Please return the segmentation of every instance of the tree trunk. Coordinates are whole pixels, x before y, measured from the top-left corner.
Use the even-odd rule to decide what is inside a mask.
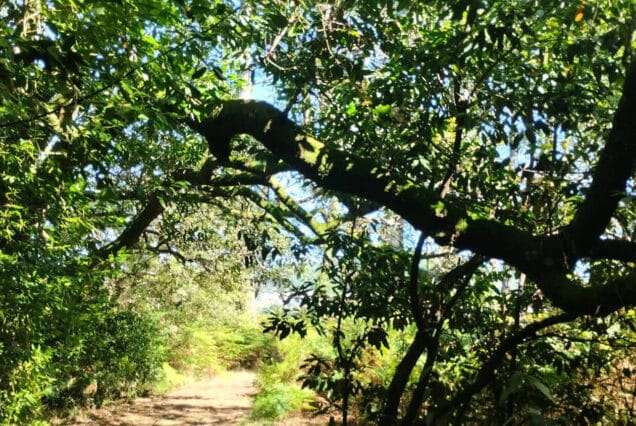
[[[396,368],[390,385],[387,391],[385,403],[382,414],[380,418],[380,424],[385,425],[392,425],[397,424],[397,417],[400,401],[408,382],[409,377],[419,358],[426,348],[427,338],[424,332],[417,332],[417,333],[406,354]]]

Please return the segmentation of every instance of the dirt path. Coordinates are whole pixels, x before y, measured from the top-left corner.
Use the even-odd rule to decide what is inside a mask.
[[[160,397],[144,398],[139,398],[132,404],[105,408],[85,413],[67,425],[142,426],[201,425],[239,425],[246,418],[252,403],[252,397],[256,391],[253,384],[255,377],[254,372],[244,371],[235,371],[205,380],[192,383]]]

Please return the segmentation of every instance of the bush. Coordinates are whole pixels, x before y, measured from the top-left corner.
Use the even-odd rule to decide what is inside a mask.
[[[274,341],[276,350],[267,357],[259,369],[256,382],[258,390],[251,413],[252,419],[273,420],[283,418],[292,412],[305,409],[310,410],[314,409],[311,405],[315,398],[314,391],[302,388],[298,380],[301,373],[301,365],[303,361],[311,352],[320,351],[329,345],[324,340],[314,333],[303,339],[296,335],[291,335],[281,341]]]
[[[51,408],[64,409],[77,405],[94,404],[100,406],[104,401],[122,398],[132,398],[148,391],[150,382],[155,380],[159,371],[164,354],[164,344],[156,324],[149,316],[127,311],[117,311],[113,309],[98,320],[85,327],[81,339],[73,345],[68,341],[57,349],[55,358],[59,374],[55,391],[44,400]]]
[[[34,347],[28,360],[21,362],[11,373],[8,387],[0,390],[0,424],[21,424],[32,423],[40,415],[42,410],[41,399],[51,393],[51,385],[54,380],[50,373],[51,365],[51,356],[50,351],[44,351],[38,347]]]
[[[172,367],[169,363],[163,362],[152,389],[154,393],[162,394],[184,384],[188,381],[188,378],[180,372]]]
[[[93,368],[99,368],[94,371],[93,380],[98,386],[95,396],[96,401],[100,402],[106,399],[113,399],[122,397],[131,398],[147,391],[147,384],[156,378],[164,355],[164,346],[157,325],[149,318],[138,313],[122,311],[115,314],[106,320],[97,332],[101,339],[95,342],[94,346],[88,348],[91,354],[88,360]]]
[[[251,414],[252,418],[273,420],[280,419],[292,412],[297,411],[309,406],[309,402],[313,400],[314,393],[307,389],[302,389],[299,384],[277,383],[268,388],[263,389],[257,395],[255,399]]]
[[[258,325],[238,318],[236,323],[227,323],[222,325],[199,322],[184,326],[178,329],[176,338],[172,340],[174,342],[169,349],[170,354],[169,358],[172,365],[178,369],[198,376],[203,375],[211,375],[228,369],[245,368],[251,369],[257,367],[262,362],[276,357],[276,347],[275,340],[272,336],[263,334]]]
[[[44,278],[34,272],[29,276],[13,279],[11,273],[0,278],[4,291],[0,297],[0,407],[0,424],[32,424],[43,417],[45,408],[56,410],[72,408],[84,404],[99,404],[106,399],[133,396],[145,390],[148,381],[152,380],[160,365],[163,345],[153,317],[120,309],[105,289],[99,276],[84,276],[73,281],[67,277]]]

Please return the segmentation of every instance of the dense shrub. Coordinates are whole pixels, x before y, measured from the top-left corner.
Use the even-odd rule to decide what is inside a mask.
[[[42,417],[46,408],[63,409],[82,404],[101,404],[105,399],[133,396],[143,391],[158,369],[163,355],[162,339],[154,320],[148,315],[121,310],[101,285],[98,277],[85,277],[80,281],[38,279],[34,273],[31,279],[17,280],[3,276],[3,283],[9,282],[0,298],[0,355],[3,361],[0,365],[0,423],[15,424],[31,423]]]
[[[313,392],[307,389],[303,389],[300,385],[291,383],[275,383],[270,387],[262,389],[255,398],[252,410],[252,417],[259,419],[265,419],[274,420],[283,418],[290,413],[301,409],[308,406],[308,402],[313,399]]]

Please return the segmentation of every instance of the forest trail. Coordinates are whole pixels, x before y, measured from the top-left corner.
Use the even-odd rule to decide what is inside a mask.
[[[133,403],[106,407],[85,412],[73,419],[61,424],[71,426],[87,425],[110,426],[157,426],[196,425],[226,425],[259,426],[266,424],[273,426],[292,426],[327,425],[328,416],[317,417],[299,414],[280,422],[249,421],[248,416],[256,390],[254,383],[256,376],[253,371],[230,371],[210,378],[189,383],[164,395],[145,398],[137,398]]]
[[[82,414],[66,425],[145,426],[200,425],[243,425],[252,404],[252,397],[256,392],[254,385],[255,373],[250,371],[233,371],[221,375],[187,384],[162,396],[136,399],[132,404],[121,405],[94,410]]]

